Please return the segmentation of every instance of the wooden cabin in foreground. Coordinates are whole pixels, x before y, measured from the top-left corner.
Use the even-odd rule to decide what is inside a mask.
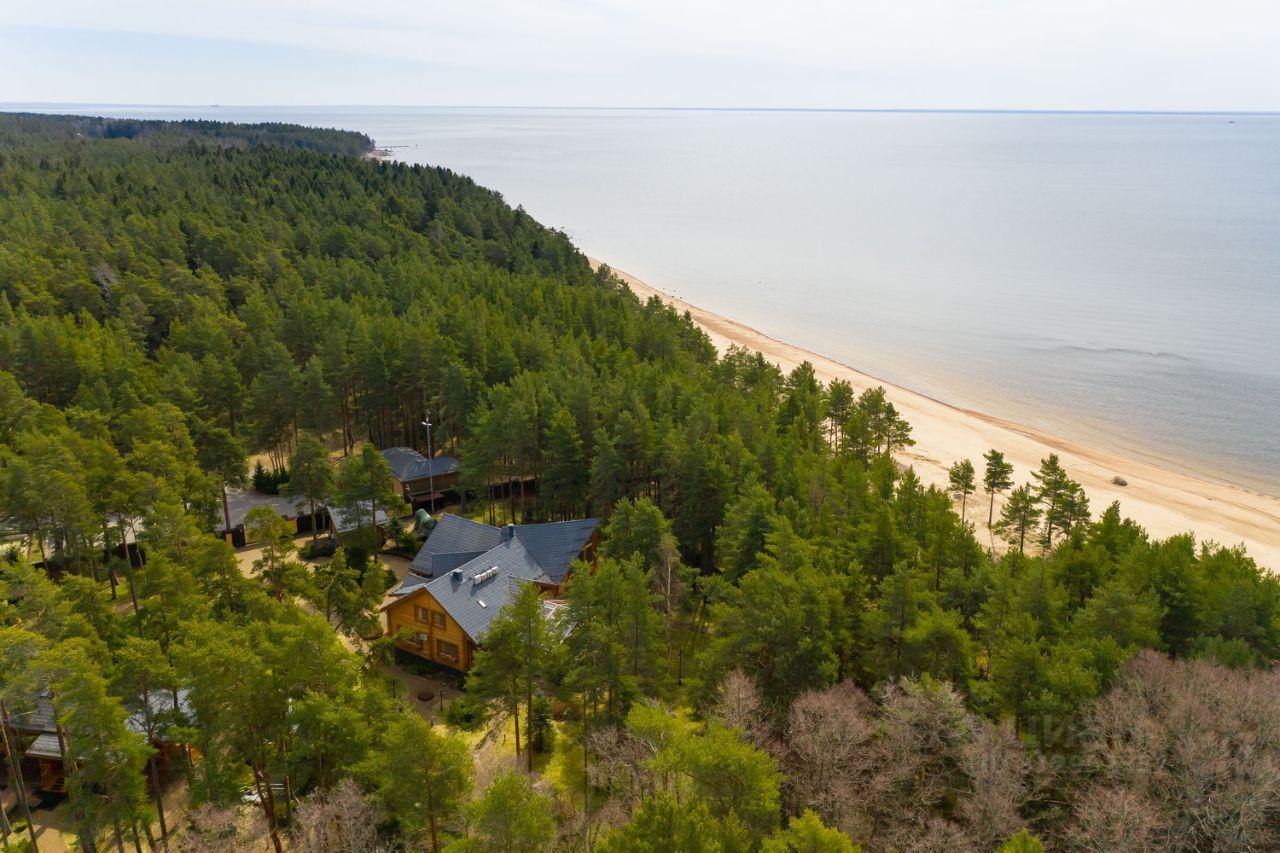
[[[408,577],[391,593],[395,599],[383,607],[387,632],[394,634],[405,628],[410,638],[399,646],[427,660],[462,671],[470,670],[476,648],[480,645],[491,621],[523,584],[534,583],[548,597],[548,608],[555,609],[554,599],[563,592],[575,561],[595,562],[599,518],[554,523],[495,527],[446,514],[442,516],[413,562]]]
[[[41,696],[30,709],[16,711],[12,709],[5,722],[5,737],[0,740],[0,754],[7,760],[4,744],[13,750],[24,780],[34,775],[38,780],[38,790],[45,793],[62,794],[67,792],[65,736],[57,725],[55,709],[48,696]],[[192,715],[185,690],[179,690],[176,699],[169,691],[152,691],[146,698],[152,720],[164,720],[173,723],[189,720]],[[162,764],[170,759],[173,754],[188,747],[166,733],[150,741]],[[138,734],[147,735],[146,721],[141,713],[134,713],[126,719],[126,725]]]

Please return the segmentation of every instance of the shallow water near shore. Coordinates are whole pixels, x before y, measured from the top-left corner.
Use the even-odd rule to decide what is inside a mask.
[[[1280,483],[1280,115],[792,112],[291,107],[59,107],[47,110],[142,117],[288,121],[365,131],[399,160],[447,166],[499,191],[546,224],[564,229],[583,250],[699,305],[877,376],[952,403],[1277,495]]]

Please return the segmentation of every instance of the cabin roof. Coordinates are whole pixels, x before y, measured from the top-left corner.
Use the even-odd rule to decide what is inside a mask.
[[[328,509],[335,533],[341,534],[351,532],[361,526],[369,516],[371,505],[370,501],[360,501],[355,512],[348,508],[339,508],[331,505]],[[389,518],[384,510],[378,509],[375,515],[375,523],[380,526],[389,524]]]
[[[187,689],[182,688],[177,691],[176,705],[172,692],[164,690],[153,690],[149,692],[146,698],[153,720],[165,714],[171,714],[176,710],[180,718],[187,720],[194,720],[194,713],[190,703],[190,694]],[[141,709],[127,717],[126,724],[133,730],[141,734],[146,734],[146,714]]]
[[[598,518],[539,524],[516,525],[500,528],[445,513],[440,516],[437,524],[412,562],[411,568],[414,573],[427,577],[442,576],[468,559],[472,559],[512,539],[520,540],[551,583],[560,584],[600,523]]]
[[[434,556],[432,563],[432,568],[435,575],[442,575],[488,552],[483,550],[481,551],[470,551],[447,554],[439,554]]]
[[[291,497],[284,495],[268,495],[251,490],[227,488],[227,507],[230,518],[230,531],[244,524],[246,518],[250,511],[259,506],[269,506],[278,514],[287,519],[294,519],[307,511],[308,501],[302,497]],[[226,523],[220,511],[218,517],[220,526]]]
[[[24,754],[29,757],[42,758],[55,758],[60,759],[62,755],[61,745],[55,732],[42,732],[33,741]]]
[[[549,582],[548,576],[520,539],[511,539],[436,578],[425,583],[425,588],[472,640],[481,641],[493,619],[508,601],[514,598],[522,584],[534,581]]]
[[[496,547],[501,541],[501,532],[498,528],[445,513],[438,518],[437,523],[412,562],[411,567],[414,572],[425,577],[433,577],[443,572],[436,570],[434,563],[436,556],[467,553],[479,554]],[[448,569],[457,566],[455,561]]]
[[[559,585],[569,572],[574,560],[578,558],[601,521],[596,518],[568,521],[514,526],[513,537],[522,542],[553,582]]]
[[[430,459],[414,449],[403,447],[384,448],[381,453],[397,480],[405,482],[454,473],[459,470],[459,461],[455,458],[447,456],[440,456]]]
[[[24,732],[52,732],[56,730],[55,718],[53,706],[47,696],[42,696],[37,700],[34,708],[30,710],[14,710],[11,706],[9,724],[12,729]]]
[[[38,733],[37,742],[46,735],[53,738],[54,753],[43,757],[57,757],[61,755],[56,738],[56,725],[54,707],[49,695],[45,694],[36,699],[34,708],[29,711],[13,713],[10,718],[10,725],[13,730],[29,733]],[[154,718],[173,711],[176,707],[171,691],[153,690],[147,696],[147,703]],[[126,726],[140,734],[146,734],[146,714],[140,709],[126,718]],[[189,701],[189,692],[185,689],[179,689],[177,699],[176,708],[182,717],[190,719],[194,716]],[[35,754],[28,750],[28,754]]]

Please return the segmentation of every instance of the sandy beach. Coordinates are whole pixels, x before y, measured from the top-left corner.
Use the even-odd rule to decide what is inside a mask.
[[[733,345],[759,352],[786,371],[808,359],[821,380],[846,379],[856,391],[882,385],[895,406],[911,425],[916,445],[900,456],[903,463],[912,465],[924,482],[941,486],[946,484],[948,467],[957,459],[971,458],[981,473],[982,453],[991,448],[1000,449],[1014,466],[1016,482],[1025,482],[1044,456],[1056,452],[1069,473],[1085,487],[1095,515],[1118,499],[1124,514],[1141,524],[1157,539],[1191,531],[1201,540],[1232,546],[1243,544],[1258,563],[1274,571],[1280,568],[1280,498],[1171,470],[1099,447],[1091,447],[981,412],[959,408],[878,379],[846,365],[769,336],[764,333],[665,293],[612,266],[611,270],[644,300],[654,295],[691,317],[721,352]],[[1122,487],[1111,483],[1117,475],[1128,483]],[[983,530],[986,519],[975,519]],[[603,263],[591,258],[593,268]]]

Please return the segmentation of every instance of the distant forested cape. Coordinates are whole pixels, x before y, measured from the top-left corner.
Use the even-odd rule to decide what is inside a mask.
[[[111,118],[96,116],[26,114],[16,113],[4,116],[2,139],[8,144],[30,143],[37,140],[47,142],[80,139],[128,139],[167,143],[186,140],[225,147],[242,147],[250,145],[270,145],[299,148],[325,153],[359,156],[373,151],[373,140],[364,134],[343,130],[315,128],[276,122],[249,125],[237,123],[190,119],[175,121]]]

